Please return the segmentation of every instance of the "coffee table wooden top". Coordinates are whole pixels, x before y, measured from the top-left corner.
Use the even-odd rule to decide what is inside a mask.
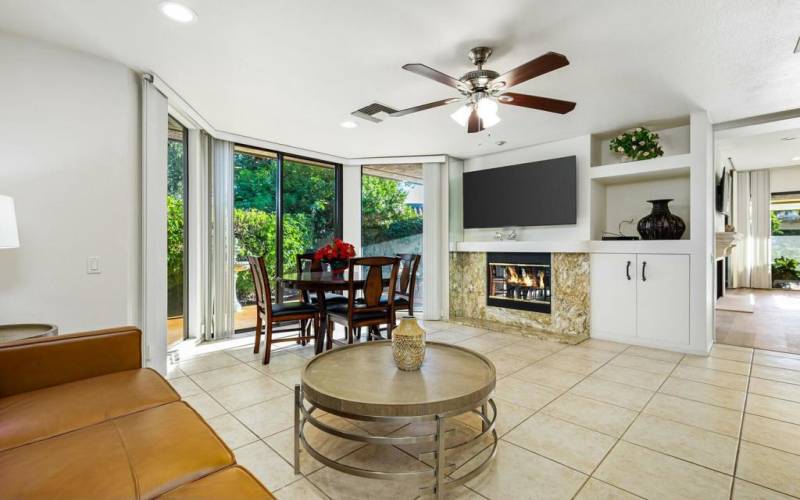
[[[57,335],[59,329],[55,326],[50,324],[0,324],[0,343],[12,342],[25,339]]]
[[[494,390],[496,379],[495,367],[489,359],[469,349],[447,344],[428,341],[425,360],[420,370],[408,372],[397,369],[392,356],[391,341],[372,341],[334,349],[318,356],[308,362],[302,373],[302,386],[306,399],[322,408],[349,415],[365,417],[419,417],[462,413],[480,406]]]

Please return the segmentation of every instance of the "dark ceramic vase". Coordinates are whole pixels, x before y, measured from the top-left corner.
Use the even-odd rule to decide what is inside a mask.
[[[673,199],[661,199],[659,200],[648,200],[652,205],[652,209],[651,213],[640,220],[637,225],[637,229],[643,240],[675,240],[680,239],[686,228],[684,221],[679,217],[670,212],[668,204]]]

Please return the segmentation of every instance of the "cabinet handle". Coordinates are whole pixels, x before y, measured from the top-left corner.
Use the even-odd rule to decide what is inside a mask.
[[[647,280],[645,271],[647,263],[646,261],[643,261],[642,270],[642,280],[643,282]]]
[[[630,282],[631,278],[630,272],[631,260],[627,261],[626,270],[626,274],[627,280],[629,280]]]

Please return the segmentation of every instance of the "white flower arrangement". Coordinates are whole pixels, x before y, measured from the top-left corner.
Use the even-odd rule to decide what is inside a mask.
[[[664,152],[658,142],[660,136],[656,133],[651,131],[644,127],[636,127],[635,129],[620,135],[610,141],[609,147],[610,151],[620,154],[632,160],[641,160],[663,156]]]

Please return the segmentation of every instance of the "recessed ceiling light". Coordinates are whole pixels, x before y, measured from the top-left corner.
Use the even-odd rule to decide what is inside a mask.
[[[340,124],[341,127],[346,128],[352,129],[357,127],[357,125],[355,122],[351,121],[345,121]]]
[[[795,156],[797,157],[793,157],[792,160],[793,161],[800,161],[800,156]]]
[[[180,3],[171,1],[164,1],[159,4],[160,10],[164,15],[173,20],[180,23],[190,23],[196,21],[197,15],[192,9]]]

